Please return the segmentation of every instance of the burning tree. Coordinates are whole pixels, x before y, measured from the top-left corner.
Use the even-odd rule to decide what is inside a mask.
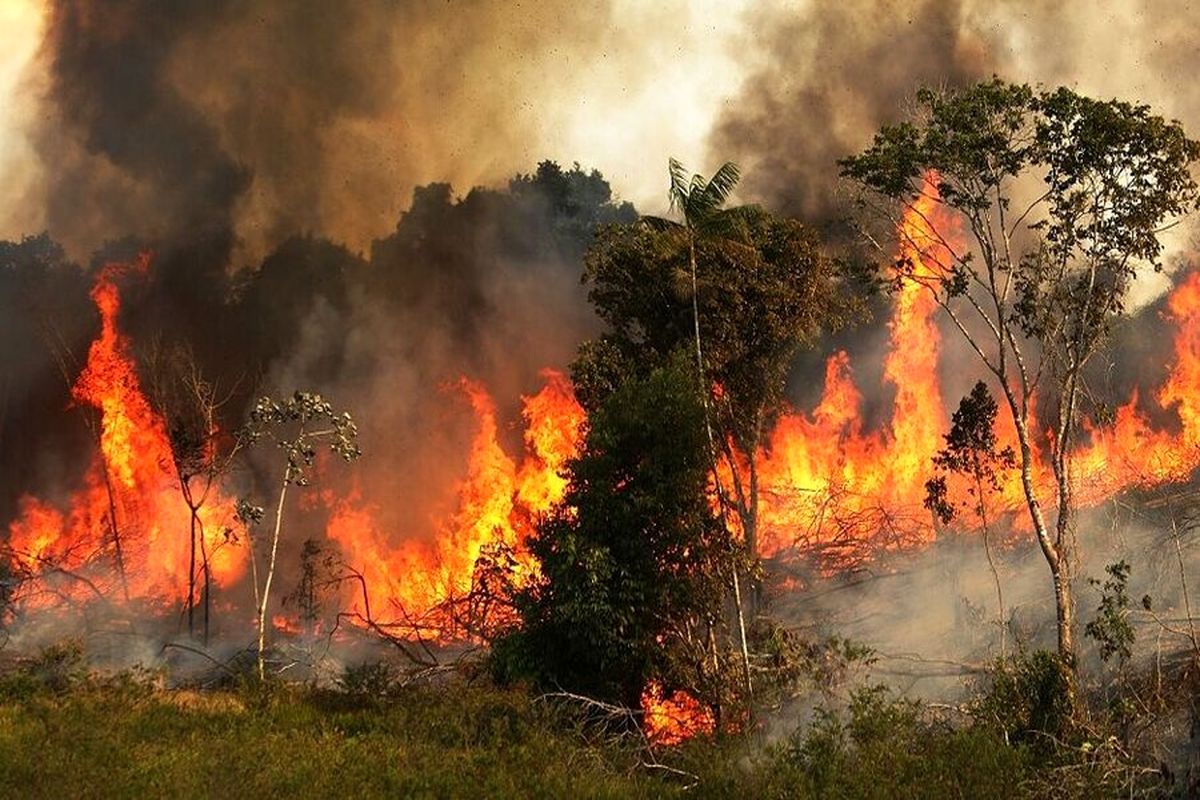
[[[212,547],[216,539],[205,528],[205,514],[201,512],[211,500],[220,495],[220,484],[245,443],[244,437],[223,435],[218,421],[221,411],[232,395],[219,393],[217,386],[205,377],[191,348],[184,345],[170,347],[157,340],[150,349],[147,367],[150,375],[150,390],[156,407],[164,417],[171,446],[172,464],[181,496],[189,512],[189,551],[188,555],[187,622],[189,635],[195,635],[195,615],[198,604],[202,606],[203,641],[208,642],[210,629],[212,578]],[[228,528],[224,528],[226,539],[215,544],[219,547],[229,543]]]
[[[924,287],[996,381],[1015,427],[1022,491],[1032,528],[1051,573],[1055,590],[1059,655],[1067,665],[1074,662],[1072,578],[1077,564],[1071,462],[1086,398],[1085,369],[1125,304],[1131,283],[1141,267],[1161,268],[1161,233],[1195,207],[1200,196],[1188,169],[1200,155],[1200,144],[1188,139],[1180,125],[1153,115],[1147,106],[1085,98],[1067,89],[1040,91],[995,80],[953,92],[920,91],[914,119],[881,128],[870,148],[841,162],[842,173],[861,190],[858,201],[868,215],[883,218],[921,257],[896,259],[893,277]],[[1053,488],[1047,489],[1035,471],[1037,450],[1049,448]],[[1037,437],[1034,397],[1054,418],[1044,445]],[[900,220],[915,212],[926,222],[919,237]],[[1057,509],[1052,523],[1042,509],[1047,493]],[[891,251],[864,226],[867,237],[882,253]],[[959,228],[968,234],[969,245],[959,242]]]
[[[264,397],[258,400],[251,412],[249,424],[245,427],[245,438],[250,445],[265,437],[273,440],[284,455],[285,465],[279,485],[279,494],[275,509],[266,572],[260,590],[257,556],[251,552],[258,627],[257,662],[260,681],[265,677],[265,634],[270,593],[274,577],[284,509],[289,487],[309,485],[309,471],[315,463],[317,442],[328,442],[330,450],[348,462],[355,460],[362,454],[357,445],[357,427],[349,413],[335,413],[331,404],[318,394],[295,392],[292,397],[280,400]],[[250,531],[263,516],[263,509],[241,502],[237,514]]]

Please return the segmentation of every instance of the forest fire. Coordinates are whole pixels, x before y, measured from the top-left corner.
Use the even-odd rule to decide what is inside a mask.
[[[853,381],[849,356],[839,351],[827,360],[823,398],[811,414],[796,411],[781,418],[759,460],[763,492],[761,534],[764,555],[785,554],[797,548],[832,552],[829,563],[838,564],[838,551],[905,547],[933,540],[934,522],[922,503],[931,455],[939,449],[950,420],[937,375],[941,338],[934,319],[937,309],[931,294],[920,283],[924,260],[944,261],[943,241],[930,231],[953,237],[953,225],[936,201],[932,185],[927,182],[925,194],[903,220],[900,258],[913,261],[912,278],[900,282],[890,325],[889,350],[884,363],[884,377],[896,389],[890,423],[884,431],[863,432],[861,422],[862,396]],[[1126,489],[1186,480],[1200,462],[1200,410],[1195,399],[1200,388],[1200,273],[1189,274],[1168,298],[1168,317],[1175,325],[1174,358],[1167,381],[1153,397],[1159,411],[1175,410],[1181,425],[1177,431],[1155,429],[1135,392],[1114,414],[1110,425],[1087,425],[1087,441],[1076,454],[1073,468],[1078,502],[1092,506]],[[1015,531],[1029,530],[1019,472],[1014,469],[1000,473],[998,490],[984,499],[991,518],[1007,517]],[[1034,482],[1050,493],[1051,470],[1035,440]],[[1016,446],[1016,436],[1007,410],[999,416],[997,433],[1002,446]]]
[[[865,431],[859,415],[863,397],[853,381],[850,357],[841,351],[827,359],[823,397],[812,413],[796,411],[781,417],[758,461],[762,489],[760,534],[763,555],[774,556],[808,548],[887,550],[929,542],[934,536],[932,517],[920,506],[931,454],[938,449],[949,417],[937,375],[941,337],[935,319],[937,306],[921,282],[925,261],[942,257],[943,242],[931,231],[951,230],[930,183],[925,197],[904,220],[899,255],[912,271],[898,286],[882,374],[895,391],[890,422],[883,430]],[[9,546],[23,569],[48,577],[38,585],[75,598],[114,592],[166,606],[186,599],[189,585],[188,510],[179,495],[166,424],[142,391],[127,339],[119,328],[120,296],[115,281],[150,269],[145,256],[133,265],[111,265],[99,273],[91,296],[101,316],[101,330],[71,391],[74,400],[95,410],[99,453],[63,509],[34,495],[22,498],[19,517],[9,525]],[[432,639],[451,638],[462,631],[439,609],[446,600],[470,595],[482,559],[495,559],[517,584],[535,568],[522,546],[537,517],[561,499],[565,488],[564,466],[577,452],[586,420],[565,375],[544,369],[542,390],[523,398],[524,454],[516,460],[500,445],[496,406],[484,385],[463,378],[455,387],[470,403],[476,427],[464,475],[455,491],[456,507],[428,539],[397,539],[380,525],[377,505],[358,488],[336,497],[325,491],[314,502],[328,514],[325,535],[360,581],[343,588],[343,605],[364,619],[403,618]],[[1174,363],[1169,378],[1153,398],[1161,410],[1174,410],[1181,422],[1177,432],[1154,428],[1135,396],[1117,410],[1111,425],[1090,427],[1076,467],[1081,502],[1094,504],[1125,488],[1182,479],[1200,462],[1200,409],[1193,398],[1200,387],[1200,275],[1192,274],[1169,297],[1169,316],[1176,326]],[[200,509],[203,543],[216,587],[237,583],[247,565],[247,548],[229,541],[232,501],[222,494]],[[1002,475],[1001,488],[989,502],[1023,530],[1021,485],[1015,473]],[[89,581],[50,579],[52,568],[87,576]],[[1049,481],[1049,469],[1039,461],[1035,479]],[[28,600],[34,606],[53,601],[36,591]]]
[[[921,507],[922,489],[949,418],[938,376],[941,337],[933,298],[921,282],[930,259],[944,259],[943,243],[932,231],[951,230],[930,183],[927,194],[902,223],[900,255],[911,275],[898,282],[882,375],[895,391],[890,422],[883,430],[865,431],[859,414],[863,396],[853,381],[850,357],[841,351],[827,359],[823,397],[812,413],[793,412],[780,419],[758,461],[762,491],[760,533],[764,556],[785,556],[797,549],[820,553],[836,568],[839,551],[872,552],[918,546],[935,536],[931,515]],[[325,536],[356,581],[341,580],[340,611],[370,626],[389,619],[396,630],[442,643],[473,635],[448,602],[471,597],[484,564],[500,570],[517,586],[537,569],[523,546],[537,518],[564,497],[566,464],[578,451],[587,419],[563,373],[543,370],[544,387],[523,399],[524,453],[516,460],[501,447],[496,406],[485,385],[464,378],[448,389],[468,400],[476,428],[452,515],[436,522],[433,538],[397,540],[381,526],[379,508],[357,486],[339,497],[325,489],[302,502],[326,514]],[[70,394],[80,405],[94,410],[98,454],[64,508],[32,495],[21,499],[19,517],[9,525],[9,545],[18,567],[42,579],[31,582],[22,602],[35,609],[53,605],[56,596],[78,602],[96,594],[141,600],[164,609],[186,601],[189,589],[188,508],[181,500],[167,425],[142,390],[128,340],[119,327],[121,279],[136,279],[150,268],[148,256],[133,264],[111,264],[99,273],[91,294],[102,325]],[[1178,432],[1154,428],[1135,395],[1115,412],[1111,426],[1090,426],[1076,464],[1080,502],[1094,504],[1125,488],[1185,479],[1200,461],[1200,410],[1193,399],[1200,386],[1200,274],[1192,274],[1176,288],[1167,305],[1175,327],[1174,363],[1164,386],[1152,397],[1160,410],[1174,410],[1180,421]],[[233,501],[220,492],[199,510],[201,542],[214,588],[233,586],[247,569],[248,548],[230,540]],[[710,712],[684,691],[667,696],[652,682],[641,697],[646,731],[652,743],[672,745],[713,728]],[[1025,529],[1018,476],[1006,473],[988,511],[1009,516],[1015,529]],[[302,636],[306,629],[292,614],[271,615],[276,631]],[[1035,471],[1038,482],[1051,480],[1041,460]],[[999,432],[1007,443],[1014,438],[1007,427]],[[485,617],[502,611],[474,609]]]
[[[99,455],[63,512],[36,496],[22,498],[20,517],[9,525],[9,546],[26,570],[47,578],[65,570],[78,580],[53,591],[82,599],[89,589],[108,592],[106,581],[118,581],[125,596],[168,605],[187,598],[189,562],[187,509],[174,484],[174,457],[164,421],[142,391],[126,337],[118,327],[120,296],[115,280],[149,269],[148,255],[133,265],[110,264],[99,275],[91,296],[101,316],[101,332],[90,348],[87,364],[72,389],[72,396],[98,411]],[[516,581],[532,567],[519,548],[534,518],[560,499],[566,483],[561,471],[576,449],[585,418],[564,375],[545,369],[543,389],[524,400],[526,457],[518,463],[500,448],[494,403],[483,386],[463,378],[457,388],[468,398],[478,426],[464,479],[457,489],[458,511],[440,524],[433,542],[404,541],[397,547],[377,525],[373,508],[357,490],[342,498],[325,500],[330,512],[326,535],[340,547],[345,564],[362,575],[363,592],[351,592],[350,609],[370,620],[373,609],[422,621],[422,630],[435,638],[449,632],[449,620],[429,621],[428,614],[446,600],[469,593],[479,556],[502,546],[516,556],[511,568]],[[233,500],[222,496],[211,499],[199,512],[214,584],[228,587],[246,570],[247,550],[229,542]],[[299,630],[284,614],[273,616],[276,629]],[[101,569],[99,589],[92,573],[105,560],[113,569]],[[31,603],[37,607],[39,594],[45,581],[39,581]]]
[[[861,422],[861,394],[852,381],[849,355],[839,351],[827,360],[823,397],[811,416],[796,412],[782,417],[759,459],[760,479],[765,487],[762,511],[761,535],[765,555],[783,551],[800,543],[820,545],[844,537],[861,542],[883,532],[876,512],[883,509],[895,519],[906,519],[909,545],[932,537],[928,517],[919,513],[923,485],[929,474],[929,460],[940,445],[947,417],[937,374],[940,337],[934,318],[936,302],[919,280],[928,276],[930,259],[945,259],[942,241],[935,231],[953,231],[952,221],[939,204],[931,181],[926,182],[926,191],[902,222],[899,257],[911,265],[913,278],[900,281],[889,329],[889,351],[884,362],[884,378],[895,390],[890,427],[885,431],[864,432]]]
[[[428,615],[446,600],[469,594],[480,557],[502,548],[516,560],[510,567],[517,582],[534,567],[520,548],[535,517],[560,500],[566,484],[561,474],[568,460],[575,455],[585,419],[566,377],[557,371],[544,370],[545,386],[535,395],[523,398],[526,453],[519,466],[499,445],[495,404],[482,385],[463,379],[458,387],[469,400],[478,426],[469,457],[467,473],[457,489],[458,508],[451,519],[438,523],[436,538],[430,542],[407,540],[397,548],[378,527],[373,509],[355,495],[335,503],[327,531],[328,537],[340,546],[348,564],[362,571],[364,590],[353,598],[351,608],[363,616],[400,609],[406,617],[420,621],[425,634],[435,638],[449,633],[454,624],[443,615]]]

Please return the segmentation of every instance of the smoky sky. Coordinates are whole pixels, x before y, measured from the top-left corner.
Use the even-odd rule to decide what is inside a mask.
[[[835,162],[864,148],[880,125],[904,118],[919,87],[951,88],[995,76],[1050,87],[1062,85],[1105,99],[1114,97],[1148,103],[1161,115],[1181,120],[1194,136],[1200,131],[1200,88],[1180,77],[1200,67],[1200,9],[1192,3],[1139,1],[1099,6],[1085,2],[1035,3],[1006,0],[861,0],[849,3],[769,4],[746,13],[739,47],[745,78],[711,125],[709,161],[735,160],[745,169],[742,196],[817,224],[841,222],[848,213]],[[1191,249],[1186,234],[1177,231],[1171,246],[1175,252]],[[1151,280],[1139,300],[1163,290],[1164,280]]]
[[[712,152],[740,163],[745,171],[744,191],[768,206],[816,222],[828,221],[839,212],[836,161],[863,146],[881,123],[895,120],[918,85],[959,85],[985,74],[988,66],[976,42],[965,29],[962,3],[937,1],[900,3],[888,0],[842,4],[814,3],[805,13],[772,9],[751,15],[749,23],[760,62],[714,126],[711,141]]]
[[[540,3],[520,10],[502,2],[467,3],[392,2],[318,3],[158,0],[52,0],[38,66],[47,76],[32,140],[41,161],[45,226],[79,258],[110,238],[131,235],[159,242],[226,236],[239,266],[252,266],[281,241],[295,234],[323,234],[362,250],[389,230],[417,184],[446,179],[467,190],[478,180],[500,181],[542,156],[528,151],[530,134],[555,100],[556,75],[545,62],[565,50],[574,58],[589,59],[606,27],[606,4]]]

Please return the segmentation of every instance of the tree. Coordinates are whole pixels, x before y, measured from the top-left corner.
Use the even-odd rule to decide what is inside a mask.
[[[941,473],[927,481],[925,505],[946,525],[957,516],[958,508],[949,495],[947,476],[954,473],[968,480],[967,490],[970,500],[967,504],[979,520],[986,555],[994,580],[997,598],[998,623],[1000,630],[1000,659],[1005,659],[1006,619],[1002,581],[993,556],[990,538],[991,533],[988,515],[988,497],[1001,488],[1000,473],[1015,466],[1015,455],[1010,447],[999,447],[995,429],[998,406],[984,382],[979,381],[953,414],[951,430],[945,435],[945,447],[933,456],[933,463]]]
[[[589,416],[588,430],[579,456],[568,465],[569,484],[563,503],[539,523],[528,545],[540,564],[540,575],[513,598],[523,624],[495,645],[496,663],[507,677],[530,676],[541,686],[560,688],[635,707],[649,680],[660,681],[667,689],[684,688],[718,710],[726,704],[728,670],[723,606],[732,551],[730,540],[715,516],[707,491],[709,468],[703,410],[691,371],[682,357],[642,378],[627,381]]]
[[[584,261],[591,302],[610,328],[600,339],[585,345],[571,371],[582,403],[595,405],[628,375],[638,375],[665,363],[681,348],[691,350],[706,415],[713,470],[724,476],[716,482],[722,506],[733,510],[750,554],[758,551],[758,474],[754,456],[784,403],[786,379],[797,350],[822,331],[840,325],[850,305],[831,262],[822,255],[817,235],[795,220],[780,218],[754,206],[726,209],[722,206],[737,179],[737,169],[728,163],[709,180],[695,175],[689,183],[677,161],[671,161],[671,199],[683,222],[646,217],[642,225],[603,227]]]
[[[257,664],[260,681],[265,678],[265,642],[266,618],[274,575],[286,498],[290,486],[306,486],[309,481],[308,472],[315,463],[317,442],[327,442],[330,450],[348,462],[357,459],[361,454],[357,444],[357,427],[349,413],[335,413],[332,406],[318,394],[295,392],[291,398],[275,400],[267,396],[259,399],[252,410],[243,434],[248,444],[253,444],[265,437],[271,439],[284,454],[285,462],[276,505],[266,573],[261,590],[258,585],[258,568],[251,538],[251,551],[256,596],[258,637],[257,648]],[[243,501],[238,504],[238,517],[246,526],[248,533],[263,516],[263,510]]]
[[[1071,463],[1085,397],[1084,370],[1123,308],[1130,284],[1141,267],[1161,268],[1161,233],[1197,206],[1197,187],[1189,171],[1200,150],[1179,125],[1152,114],[1148,106],[1086,98],[1066,88],[1042,92],[996,79],[955,91],[919,91],[914,119],[882,128],[866,151],[841,161],[842,174],[861,190],[858,200],[866,221],[882,219],[924,257],[895,262],[895,276],[925,286],[1001,389],[1016,431],[1022,487],[1030,521],[1054,582],[1059,656],[1070,665],[1074,663],[1074,608],[1072,582],[1076,562]],[[1046,488],[1035,484],[1035,430],[1031,401],[1037,392],[1038,406],[1054,415],[1048,440],[1056,517],[1052,525],[1042,508]],[[934,247],[900,223],[904,215],[919,215],[932,235]],[[888,248],[863,225],[881,251]]]
[[[185,345],[169,346],[157,339],[148,352],[147,365],[154,404],[166,420],[176,481],[189,514],[189,562],[187,616],[188,634],[195,636],[195,614],[198,602],[202,605],[202,639],[207,644],[209,638],[211,610],[211,551],[201,512],[245,443],[243,437],[222,435],[219,420],[222,408],[233,394],[219,394],[216,386],[204,377],[193,351]],[[197,576],[203,577],[197,598]]]
[[[691,288],[691,305],[697,375],[701,389],[707,386],[700,330],[696,245],[699,237],[722,238],[734,231],[741,209],[727,209],[723,207],[740,178],[740,171],[736,164],[727,161],[707,180],[700,174],[695,174],[689,179],[681,163],[672,157],[668,162],[670,180],[668,193],[670,208],[681,216],[680,222],[653,216],[644,216],[642,221],[653,229],[677,235],[686,244]]]

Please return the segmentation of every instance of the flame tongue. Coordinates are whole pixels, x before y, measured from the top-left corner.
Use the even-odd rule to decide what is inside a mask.
[[[899,257],[910,264],[911,276],[900,281],[889,331],[889,351],[884,362],[884,378],[895,390],[890,424],[882,431],[864,433],[861,423],[861,396],[852,379],[849,355],[837,352],[827,361],[823,397],[811,416],[798,412],[782,415],[757,463],[764,490],[760,508],[760,536],[764,555],[773,555],[801,545],[853,550],[863,547],[889,547],[929,540],[934,532],[919,510],[932,454],[939,448],[947,420],[937,371],[941,337],[934,320],[937,304],[921,281],[934,275],[934,264],[948,262],[942,235],[956,230],[938,202],[934,184],[927,180],[924,194],[901,221]],[[879,524],[885,515],[891,525]]]
[[[667,697],[660,684],[652,681],[645,687],[641,699],[644,731],[649,739],[656,744],[668,746],[678,744],[694,736],[712,734],[715,729],[715,722],[711,712],[692,696],[683,691],[677,691]]]
[[[424,635],[439,638],[451,635],[455,625],[438,608],[446,599],[465,596],[471,589],[478,561],[488,548],[508,547],[516,559],[514,579],[520,582],[536,568],[523,548],[534,518],[561,500],[567,483],[562,470],[577,451],[585,418],[565,375],[553,370],[543,370],[544,387],[535,395],[523,398],[526,452],[519,466],[499,445],[495,405],[485,388],[463,378],[458,386],[468,399],[477,424],[465,477],[457,488],[458,508],[450,519],[439,525],[432,541],[407,540],[396,546],[377,526],[378,510],[365,503],[357,493],[335,504],[327,531],[328,537],[339,544],[349,563],[364,571],[366,597],[355,597],[354,609],[365,615],[367,601],[374,615],[392,614],[398,603],[406,619],[419,621]]]
[[[109,264],[100,273],[90,295],[101,316],[101,331],[90,347],[86,364],[71,390],[73,399],[98,411],[99,457],[88,467],[83,487],[71,497],[66,516],[37,498],[22,498],[21,515],[10,527],[10,546],[33,571],[48,558],[75,570],[116,555],[118,538],[129,594],[133,597],[171,602],[186,598],[190,557],[190,515],[174,484],[172,451],[164,420],[152,407],[142,391],[127,337],[119,330],[120,294],[116,281],[123,275],[144,273],[149,267],[148,255],[133,264]],[[219,496],[210,499],[201,516],[216,583],[233,581],[241,572],[242,562],[237,550],[220,547],[229,504]]]

